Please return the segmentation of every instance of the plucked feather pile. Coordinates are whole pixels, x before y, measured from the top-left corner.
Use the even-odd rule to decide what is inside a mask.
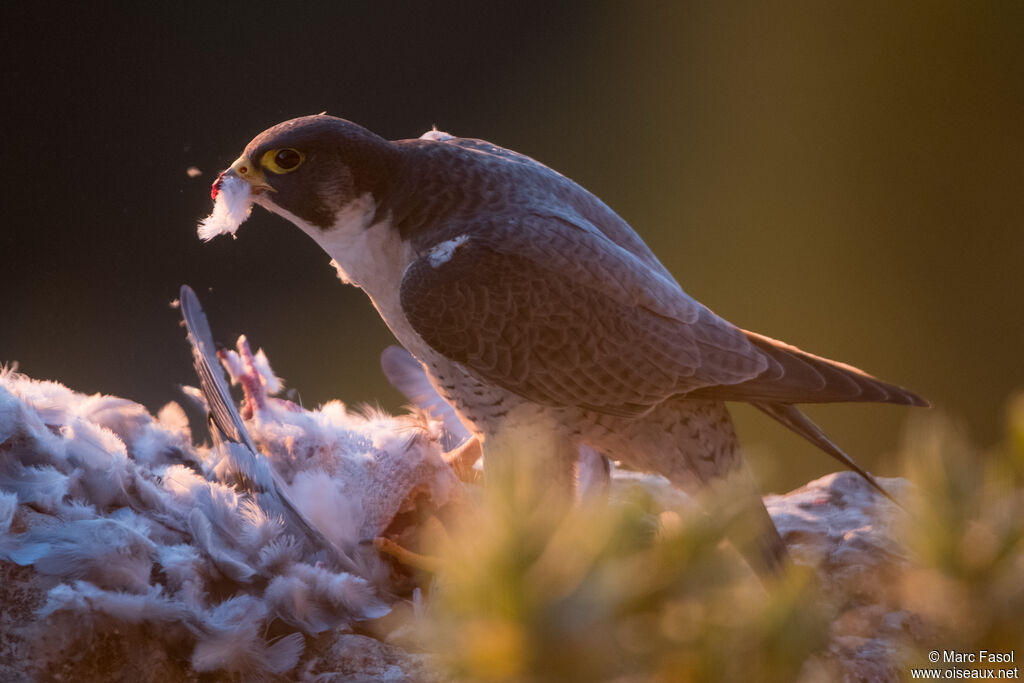
[[[238,444],[195,445],[182,407],[170,403],[154,418],[139,404],[113,396],[83,395],[56,383],[36,381],[7,369],[0,374],[0,559],[32,568],[47,580],[47,600],[37,616],[51,622],[51,633],[75,632],[98,621],[151,625],[169,647],[190,647],[190,666],[197,671],[227,670],[253,676],[289,671],[299,660],[307,638],[330,629],[348,629],[359,622],[384,616],[407,585],[394,565],[380,557],[371,542],[376,537],[402,533],[402,513],[428,506],[435,511],[460,499],[461,485],[440,455],[438,424],[417,416],[391,417],[378,413],[354,414],[335,401],[313,412],[267,395],[280,387],[263,354],[250,354],[244,340],[225,360],[231,376],[245,386],[247,427],[305,517],[354,561],[346,571],[290,524],[271,498],[247,491],[226,450]]]

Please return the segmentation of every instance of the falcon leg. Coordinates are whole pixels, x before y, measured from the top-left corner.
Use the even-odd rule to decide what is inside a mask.
[[[486,486],[514,496],[521,502],[545,506],[552,511],[565,510],[575,499],[577,446],[558,423],[540,414],[529,421],[512,420],[509,425],[495,432],[485,434],[484,449],[484,469]]]
[[[378,537],[373,540],[374,547],[380,552],[390,555],[402,564],[433,573],[437,573],[442,564],[439,558],[422,554],[409,550],[389,539],[384,537]]]
[[[442,456],[451,467],[462,482],[479,484],[481,480],[480,474],[474,467],[475,463],[479,460],[483,453],[481,444],[478,438],[472,436],[467,440]]]
[[[585,440],[597,449],[636,468],[660,473],[689,495],[695,498],[708,513],[726,521],[726,534],[756,572],[763,576],[774,575],[785,563],[788,555],[785,546],[764,506],[759,488],[748,466],[742,457],[731,419],[723,402],[680,399],[665,402],[643,417],[635,419],[596,417],[595,427]]]

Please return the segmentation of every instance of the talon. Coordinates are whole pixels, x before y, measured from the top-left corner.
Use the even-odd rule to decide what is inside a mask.
[[[390,555],[403,564],[436,574],[442,566],[439,558],[418,553],[411,551],[384,537],[376,537],[373,541],[374,547],[380,552]]]
[[[460,480],[467,483],[480,484],[482,480],[481,473],[473,467],[482,455],[482,449],[479,439],[473,437],[454,449],[442,455],[443,459],[451,466]]]

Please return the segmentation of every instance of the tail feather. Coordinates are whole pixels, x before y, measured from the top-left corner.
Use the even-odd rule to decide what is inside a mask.
[[[780,341],[747,331],[747,338],[768,362],[767,368],[756,377],[736,384],[706,387],[690,393],[688,397],[752,402],[781,403],[877,402],[927,407],[927,401],[910,391],[879,379],[853,366],[809,353]]]
[[[898,506],[899,504],[877,481],[873,476],[863,469],[850,457],[823,433],[821,429],[795,406],[785,403],[759,402],[752,402],[752,405],[803,437],[859,475],[869,484],[887,498]]]

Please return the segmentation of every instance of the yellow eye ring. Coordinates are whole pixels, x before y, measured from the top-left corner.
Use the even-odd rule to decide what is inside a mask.
[[[297,150],[289,148],[267,150],[263,155],[261,161],[261,165],[268,170],[276,174],[284,174],[295,170],[304,160],[305,156]]]

